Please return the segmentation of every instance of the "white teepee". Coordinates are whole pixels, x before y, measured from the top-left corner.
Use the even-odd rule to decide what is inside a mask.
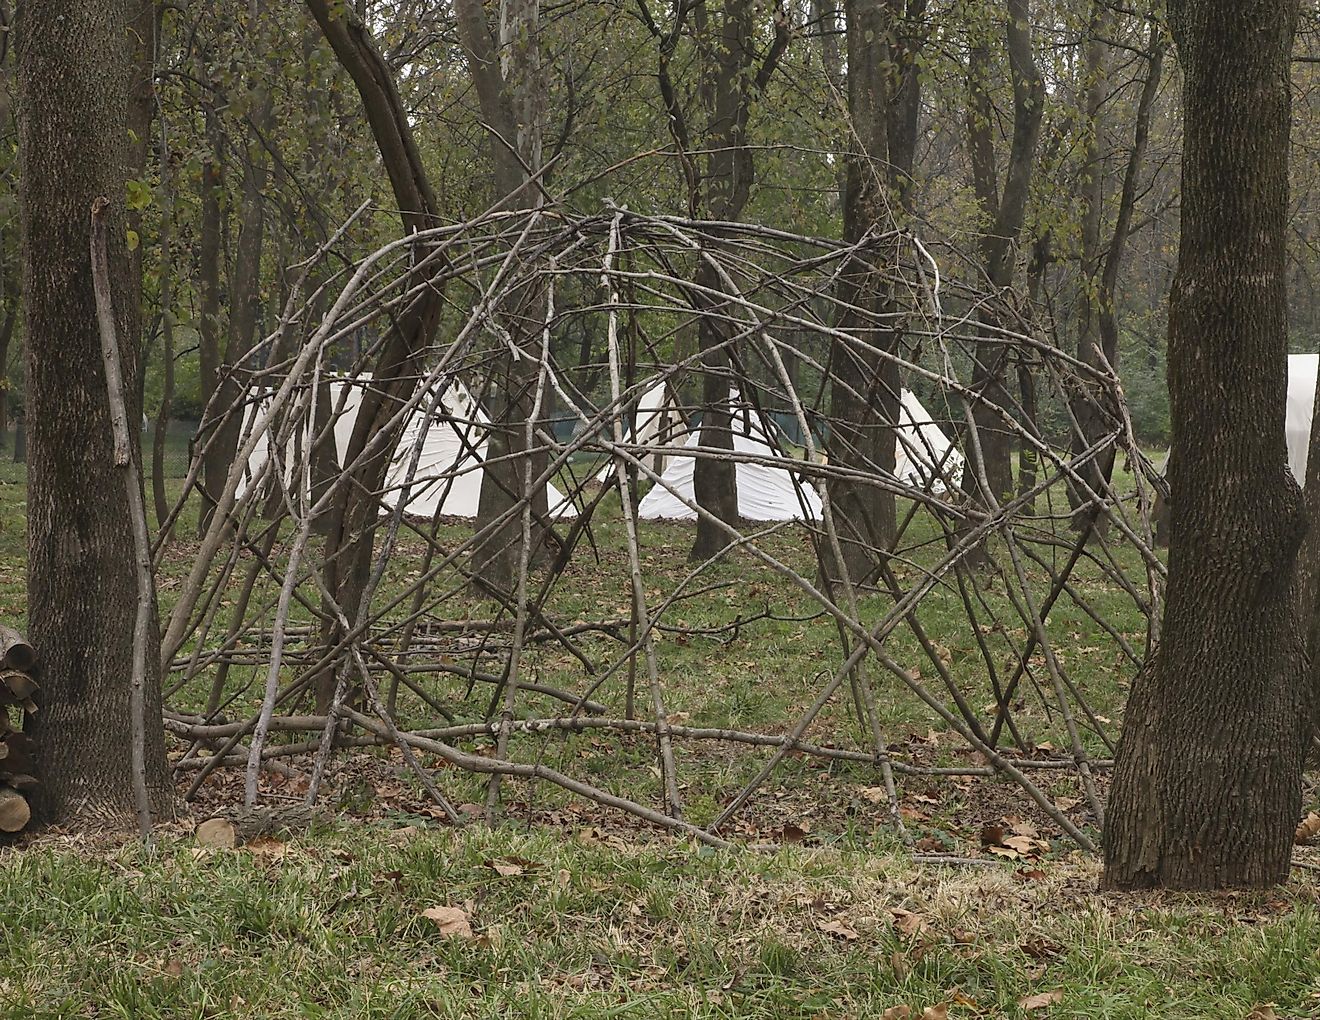
[[[1285,434],[1290,468],[1299,485],[1304,484],[1308,460],[1309,445],[1320,358],[1317,354],[1288,355],[1288,383],[1285,414]]]
[[[788,466],[789,460],[771,439],[770,429],[753,407],[741,399],[735,391],[730,394],[734,447],[735,453],[764,458],[779,458],[786,462],[784,467],[770,464],[737,462],[735,470],[739,517],[755,521],[773,521],[820,518],[821,501],[810,484],[796,479]],[[697,513],[686,504],[695,502],[693,480],[696,457],[675,454],[662,476],[638,505],[638,516],[645,519],[693,520]],[[701,446],[701,429],[690,433],[686,447]]]
[[[271,432],[267,431],[258,436],[256,445],[247,460],[244,471],[237,486],[235,497],[240,499],[263,471],[270,457],[271,443]],[[268,411],[270,403],[270,393],[267,389],[254,387],[245,406],[239,441],[240,446],[247,440],[260,417]],[[281,461],[282,479],[285,489],[292,485],[294,466],[298,459],[299,451],[307,446],[307,430],[305,426],[300,430],[296,431],[287,438]],[[270,481],[263,482],[269,492]]]
[[[949,441],[945,434],[933,420],[912,391],[903,388],[900,397],[900,418],[896,433],[895,476],[906,484],[927,489],[935,495],[943,494],[950,485],[960,486],[965,464],[963,456]]]
[[[661,381],[649,388],[639,399],[634,427],[626,430],[624,440],[626,444],[647,447],[673,447],[688,434],[687,424],[665,381]],[[662,475],[667,465],[668,455],[651,450],[637,455],[642,464],[652,471]],[[615,462],[611,457],[595,476],[595,481],[604,484],[614,469]]]
[[[423,396],[409,418],[388,469],[382,499],[382,514],[395,507],[412,470],[405,514],[426,519],[442,516],[474,518],[478,511],[489,420],[462,382],[456,379],[449,386],[422,434],[433,401],[430,394]],[[354,379],[334,379],[331,384],[331,409],[337,410],[342,396],[343,408],[333,424],[338,464],[343,467],[368,376],[360,376]],[[576,506],[551,483],[546,485],[549,510],[551,517],[576,517]],[[269,455],[268,439],[263,436],[249,461],[247,477],[254,477]],[[285,462],[291,462],[294,451],[291,439]],[[302,443],[307,443],[305,425]]]

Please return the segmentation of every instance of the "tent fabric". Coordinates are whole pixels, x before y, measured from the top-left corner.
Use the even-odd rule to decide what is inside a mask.
[[[1288,382],[1285,418],[1285,433],[1289,466],[1299,485],[1304,485],[1308,459],[1310,436],[1320,358],[1317,354],[1288,355]]]
[[[431,395],[424,396],[409,418],[388,469],[382,499],[382,515],[397,506],[419,441],[421,447],[413,473],[404,513],[427,520],[439,516],[470,518],[477,517],[487,439],[486,434],[490,421],[462,382],[456,378],[446,391],[422,437],[423,426],[432,403]],[[352,379],[334,379],[331,384],[331,408],[338,408],[342,394],[343,410],[333,424],[338,465],[344,467],[349,444],[362,401],[363,388],[371,378],[362,376]],[[577,516],[576,506],[551,483],[546,485],[550,516],[561,518]],[[269,456],[269,443],[264,435],[249,460],[246,478],[254,477]],[[292,459],[294,449],[291,441],[286,462]],[[255,414],[259,402],[254,402],[249,415]],[[305,444],[308,429],[305,424],[302,439]]]
[[[1288,359],[1288,371],[1285,407],[1285,436],[1289,468],[1299,485],[1304,485],[1308,461],[1310,437],[1318,375],[1320,371],[1320,354],[1289,354]],[[1166,453],[1159,467],[1160,473],[1166,477],[1170,452]]]
[[[634,426],[625,431],[625,444],[646,447],[673,446],[688,433],[687,425],[676,403],[671,397],[666,383],[661,381],[649,388],[639,399]],[[638,454],[638,458],[648,470],[663,473],[666,457],[655,452]],[[606,482],[615,466],[613,459],[609,459],[596,475],[595,480],[602,484]]]
[[[796,480],[789,468],[760,463],[737,462],[735,472],[739,517],[754,521],[817,520],[821,514],[821,500],[810,484]],[[684,501],[695,502],[693,483],[696,457],[675,454],[660,479],[638,504],[638,516],[644,519],[695,520],[697,515]],[[772,441],[765,425],[752,406],[731,393],[734,452],[749,456],[789,460]],[[701,429],[696,429],[684,445],[690,448],[701,446]]]
[[[966,462],[911,390],[903,389],[900,396],[900,419],[895,431],[895,476],[905,484],[926,489],[937,496],[960,485]],[[745,519],[766,521],[804,519],[818,519],[821,512],[819,496],[809,484],[796,485],[789,470],[775,466],[739,462],[735,468],[739,515]],[[640,503],[637,511],[642,518],[692,520],[697,516],[683,501],[693,501],[693,476],[696,458],[676,454],[661,479]],[[734,410],[734,452],[761,457],[784,457],[771,438],[773,425],[768,426],[748,403],[731,393]],[[687,447],[701,445],[699,428],[688,438]]]
[[[241,498],[264,469],[270,457],[270,432],[262,432],[253,450],[249,456],[236,490],[236,498]],[[240,434],[240,445],[249,436],[259,417],[269,409],[270,393],[265,389],[255,389],[245,408]],[[293,483],[293,468],[299,449],[306,445],[307,431],[305,427],[298,433],[291,434],[286,442],[282,458],[283,484],[287,490]]]
[[[900,395],[900,417],[896,435],[895,476],[905,484],[925,489],[936,495],[944,495],[950,483],[956,488],[961,484],[965,463],[963,456],[951,443],[911,390],[903,389]]]

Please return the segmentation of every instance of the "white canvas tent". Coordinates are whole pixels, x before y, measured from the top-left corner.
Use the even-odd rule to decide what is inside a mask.
[[[1320,355],[1314,354],[1288,355],[1288,382],[1285,418],[1285,434],[1290,468],[1299,485],[1304,484],[1308,459],[1309,445]]]
[[[634,425],[625,432],[624,440],[626,444],[647,447],[659,447],[674,446],[688,434],[687,424],[665,381],[661,381],[649,388],[639,399]],[[653,451],[638,454],[638,459],[651,471],[661,474],[665,472],[667,456]],[[595,480],[603,484],[614,469],[615,463],[611,458],[597,473]]]
[[[785,467],[770,464],[737,462],[735,472],[739,517],[755,521],[775,521],[820,518],[821,500],[810,484],[795,479],[787,464],[789,460],[771,439],[770,428],[751,405],[741,399],[735,390],[730,395],[735,452],[755,457],[784,459]],[[638,516],[644,519],[694,520],[697,512],[685,504],[694,502],[693,476],[697,457],[675,454],[662,476],[638,505]],[[685,446],[701,446],[701,429],[691,432]]]
[[[409,475],[416,447],[421,442],[405,508],[407,515],[427,519],[442,516],[473,518],[477,515],[487,440],[485,435],[489,419],[460,380],[454,380],[446,391],[422,438],[422,430],[432,402],[430,395],[423,397],[410,417],[387,472],[382,503],[382,514],[395,507]],[[344,464],[367,378],[352,379],[336,379],[331,382],[331,410],[337,409],[342,396],[344,409],[334,422],[336,457],[341,468]],[[546,485],[549,510],[551,517],[576,517],[577,509],[552,483]],[[269,444],[264,436],[249,460],[247,477],[254,477],[269,456]],[[254,401],[249,412],[248,428],[260,401]],[[294,450],[291,439],[285,464],[292,462]],[[306,427],[300,442],[307,443]],[[286,484],[291,480],[286,466]]]
[[[955,487],[960,486],[965,463],[963,456],[955,449],[912,391],[903,388],[900,395],[900,418],[896,433],[895,476],[906,484],[927,489],[935,495],[943,494],[950,483]]]

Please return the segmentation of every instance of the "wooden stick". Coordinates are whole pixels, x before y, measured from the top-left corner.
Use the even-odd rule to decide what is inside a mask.
[[[140,471],[132,455],[119,348],[113,306],[108,255],[107,216],[110,200],[101,196],[94,200],[91,211],[90,258],[114,444],[114,463],[122,469],[133,537],[138,589],[129,690],[131,744],[130,749],[131,778],[139,830],[144,841],[149,841],[152,825],[151,804],[146,775],[146,729],[145,696],[147,644],[155,608],[155,595],[150,542]]]

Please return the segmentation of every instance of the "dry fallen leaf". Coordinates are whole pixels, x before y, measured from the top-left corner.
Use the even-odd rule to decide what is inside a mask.
[[[1037,993],[1018,999],[1018,1006],[1025,1011],[1030,1011],[1043,1009],[1063,999],[1064,994],[1062,989],[1054,989],[1049,991]]]
[[[421,912],[421,915],[434,923],[442,936],[472,939],[474,934],[470,924],[468,914],[462,908],[447,906],[434,906]]]
[[[282,859],[287,852],[287,845],[282,841],[269,836],[258,836],[244,844],[244,848],[255,855],[267,858],[274,861]]]
[[[490,868],[503,877],[514,877],[524,875],[525,869],[522,864],[506,859],[489,859],[484,862],[486,867]]]
[[[234,825],[225,818],[213,818],[201,823],[196,829],[195,838],[198,845],[213,848],[235,848],[237,839],[237,834]]]
[[[928,925],[921,915],[899,908],[891,908],[889,912],[892,916],[895,928],[901,933],[908,936],[916,935]]]
[[[855,941],[861,938],[859,933],[841,920],[832,920],[828,921],[818,921],[818,926],[821,931],[838,936],[848,941]]]
[[[1246,1020],[1278,1020],[1273,1003],[1266,1003],[1255,1006],[1247,1016]]]
[[[910,1007],[904,1004],[900,1004],[886,1009],[880,1016],[880,1020],[908,1020],[913,1015]]]
[[[922,1013],[921,1020],[947,1020],[948,1016],[948,1006],[945,1002],[937,1005],[925,1008]]]
[[[1042,938],[1035,938],[1023,942],[1020,947],[1025,954],[1033,959],[1040,960],[1056,957],[1062,951],[1060,946]]]
[[[1320,814],[1312,811],[1296,826],[1294,844],[1307,844],[1320,832]]]

